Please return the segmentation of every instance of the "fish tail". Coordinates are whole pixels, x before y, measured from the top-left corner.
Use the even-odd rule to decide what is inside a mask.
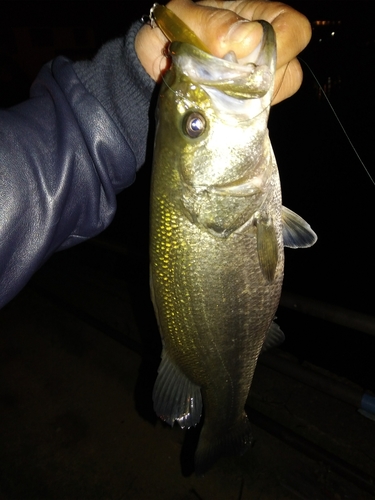
[[[210,435],[209,425],[203,427],[195,455],[195,472],[198,476],[204,474],[220,457],[234,455],[242,455],[248,450],[252,443],[253,439],[250,422],[244,413],[242,417],[231,429],[224,429],[221,433],[214,436]]]

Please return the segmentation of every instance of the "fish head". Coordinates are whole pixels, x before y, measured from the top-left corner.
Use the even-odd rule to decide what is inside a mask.
[[[170,44],[171,68],[165,76],[159,99],[158,120],[170,148],[175,154],[174,163],[179,175],[179,180],[186,190],[183,196],[185,208],[193,221],[201,215],[196,213],[198,204],[201,212],[209,209],[211,203],[220,209],[220,200],[226,196],[234,197],[233,206],[238,204],[238,197],[256,196],[261,201],[267,176],[262,159],[267,152],[269,142],[267,124],[273,91],[276,62],[276,42],[274,30],[268,22],[260,21],[263,27],[263,36],[259,45],[246,59],[238,60],[233,52],[222,58],[213,56],[188,43],[174,42]],[[233,225],[229,232],[236,229]],[[207,208],[202,208],[206,202]]]

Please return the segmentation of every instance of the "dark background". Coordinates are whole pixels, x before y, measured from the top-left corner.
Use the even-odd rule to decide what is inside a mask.
[[[365,172],[310,72],[302,62],[305,76],[301,90],[292,98],[274,107],[270,119],[270,132],[279,166],[283,189],[284,204],[304,217],[318,234],[319,240],[312,249],[298,251],[286,250],[285,290],[373,316],[373,287],[375,275],[373,252],[373,220],[375,187]],[[29,86],[43,64],[60,53],[77,60],[92,57],[100,46],[111,38],[122,35],[130,23],[149,11],[150,1],[61,1],[14,0],[1,2],[0,31],[0,107],[10,106],[27,98]],[[354,145],[371,174],[375,176],[373,145],[374,129],[373,69],[375,65],[375,39],[371,1],[292,1],[288,3],[307,15],[313,26],[313,39],[301,56],[309,65],[327,94]],[[283,348],[289,350],[302,359],[308,359],[375,391],[374,362],[375,338],[279,308],[278,318],[287,338]],[[119,196],[119,209],[114,224],[102,235],[104,240],[127,247],[136,245],[140,268],[147,276],[147,238],[148,182],[151,167],[148,162],[142,170],[134,186]],[[127,224],[126,214],[130,206],[140,216],[131,229]],[[147,278],[141,282],[147,296]]]

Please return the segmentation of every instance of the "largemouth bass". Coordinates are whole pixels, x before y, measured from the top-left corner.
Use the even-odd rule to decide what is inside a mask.
[[[282,207],[278,170],[268,134],[267,124],[273,91],[276,62],[275,34],[271,25],[261,20],[264,32],[261,44],[245,63],[237,61],[235,54],[230,53],[223,59],[217,58],[187,43],[173,42],[170,46],[171,68],[165,76],[158,103],[151,195],[151,233],[150,237],[151,293],[163,344],[162,358],[153,394],[155,412],[172,426],[176,420],[181,427],[191,427],[199,422],[204,404],[204,422],[195,456],[195,471],[203,474],[221,455],[245,453],[252,441],[251,428],[244,409],[258,358],[263,346],[281,338],[283,334],[273,323],[281,292],[284,266],[284,245],[294,247],[309,246],[315,242],[316,236],[307,223],[294,213]]]

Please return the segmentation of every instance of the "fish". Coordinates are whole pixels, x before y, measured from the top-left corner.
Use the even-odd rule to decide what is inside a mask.
[[[150,282],[151,296],[162,341],[161,360],[153,392],[154,410],[161,419],[172,426],[176,422],[183,428],[195,427],[204,416],[194,460],[195,473],[202,475],[222,456],[243,454],[251,447],[253,437],[245,406],[260,352],[284,340],[283,333],[274,321],[281,294],[284,270],[284,246],[295,248],[308,247],[315,243],[316,235],[307,222],[283,205],[277,164],[270,142],[267,125],[272,99],[276,66],[276,37],[271,24],[259,20],[263,28],[263,38],[256,50],[245,60],[238,60],[233,52],[220,59],[185,41],[172,41],[169,47],[171,66],[164,76],[158,99],[151,184],[150,239]]]

